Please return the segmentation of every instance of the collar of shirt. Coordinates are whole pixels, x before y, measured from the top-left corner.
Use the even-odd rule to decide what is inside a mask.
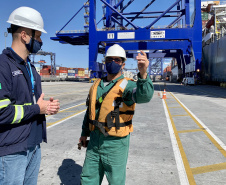
[[[107,86],[111,84],[112,84],[116,83],[119,79],[125,78],[124,77],[122,74],[121,76],[109,82]],[[99,86],[103,89],[105,86],[104,87],[104,82],[107,82],[107,77],[106,77],[102,79]]]
[[[24,63],[24,61],[14,50],[10,48],[11,53],[13,57],[17,63],[22,64]]]

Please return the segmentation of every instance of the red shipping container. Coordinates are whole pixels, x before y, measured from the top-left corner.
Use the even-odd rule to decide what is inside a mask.
[[[51,71],[48,70],[40,70],[40,73],[47,74]]]
[[[59,73],[68,73],[68,71],[66,70],[59,70]]]

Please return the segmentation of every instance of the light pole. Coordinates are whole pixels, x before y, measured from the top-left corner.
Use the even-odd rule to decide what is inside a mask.
[[[5,40],[5,50],[6,48],[6,38],[8,35],[8,33],[6,32],[4,32]]]

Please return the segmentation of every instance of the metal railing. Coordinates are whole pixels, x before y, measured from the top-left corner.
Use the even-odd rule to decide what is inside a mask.
[[[153,26],[149,29],[167,29],[182,28],[189,28],[193,26],[191,25],[180,25],[169,28],[168,25],[162,25],[164,26],[158,25],[160,26]],[[132,28],[122,27],[118,27],[114,28],[97,28],[97,31],[112,31],[127,30],[135,30],[135,28],[131,27]],[[60,31],[56,31],[56,33],[86,33],[89,31],[83,30],[61,30],[63,31],[58,32]],[[142,27],[140,28],[144,28],[146,27]]]

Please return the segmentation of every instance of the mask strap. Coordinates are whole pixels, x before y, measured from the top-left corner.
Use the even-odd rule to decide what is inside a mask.
[[[33,53],[34,40],[35,34],[35,30],[32,30],[32,39],[31,37],[32,41],[31,44],[30,53]]]

